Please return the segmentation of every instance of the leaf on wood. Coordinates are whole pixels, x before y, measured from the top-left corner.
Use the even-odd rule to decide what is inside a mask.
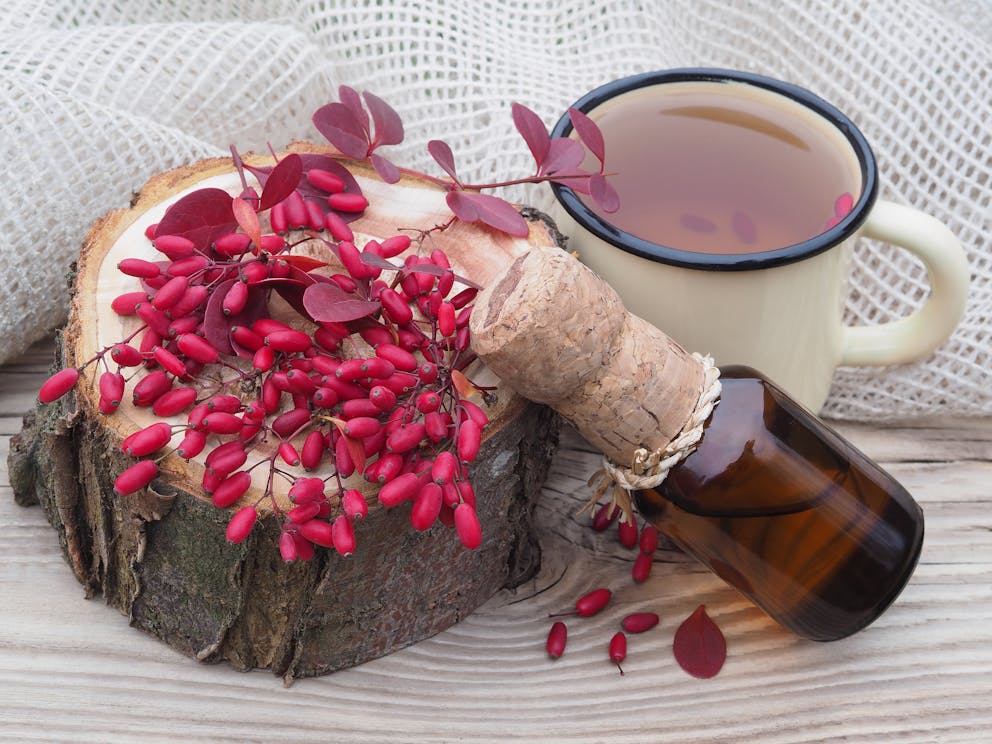
[[[393,263],[379,255],[366,251],[359,252],[359,260],[366,265],[384,270],[395,271],[403,269],[405,267]]]
[[[451,370],[451,377],[452,383],[461,398],[469,398],[480,391],[460,370]]]
[[[303,304],[310,317],[316,322],[345,322],[369,316],[378,311],[380,307],[380,302],[363,300],[343,291],[334,283],[316,283],[307,288],[303,295]]]
[[[620,206],[620,201],[618,193],[602,174],[594,174],[589,179],[588,183],[590,195],[600,208],[607,213],[612,213],[618,210]]]
[[[273,281],[270,286],[267,279],[260,283],[263,287],[274,289],[285,302],[289,305],[302,317],[312,321],[303,301],[305,290],[310,286],[319,281],[332,281],[328,278],[322,277],[320,275],[307,273],[294,266],[290,266],[290,272],[288,276],[280,280]]]
[[[220,283],[211,294],[204,309],[203,330],[204,337],[220,354],[230,354],[234,352],[230,340],[230,326],[238,323],[232,323],[232,318],[223,312],[223,300],[230,289],[238,280],[233,278]]]
[[[425,262],[402,267],[404,274],[415,273],[422,273],[440,277],[451,270],[432,263]],[[482,286],[470,279],[455,273],[455,280],[468,287],[481,290]],[[393,266],[392,268],[401,268]],[[370,261],[370,265],[374,265]]]
[[[374,126],[375,142],[379,145],[393,145],[401,143],[404,137],[404,131],[402,121],[397,112],[388,104],[380,98],[367,91],[363,95],[367,108],[371,115]]]
[[[261,246],[261,230],[258,218],[256,213],[252,206],[246,201],[240,198],[236,198],[232,200],[232,210],[237,221],[242,230],[249,236],[253,244],[257,247]]]
[[[366,454],[364,448],[360,442],[347,436],[344,430],[347,422],[335,417],[329,417],[328,419],[338,430],[341,437],[344,442],[354,464],[357,472],[361,473],[364,469],[366,461]]]
[[[583,112],[573,107],[568,110],[569,117],[574,129],[582,141],[594,156],[603,164],[605,157],[605,145],[603,135],[597,124]]]
[[[273,290],[302,317],[312,321],[303,303],[303,296],[306,288],[318,282],[332,282],[331,278],[309,273],[290,263],[288,275],[283,277],[268,277],[257,282],[253,288],[262,291]],[[290,256],[279,256],[280,260],[285,260]]]
[[[295,269],[291,267],[289,276],[281,277],[268,277],[260,280],[253,285],[263,288],[276,289],[283,285],[288,285],[303,288],[310,286],[315,283],[313,276],[299,269]]]
[[[551,141],[548,155],[542,165],[541,174],[554,175],[563,171],[574,171],[583,161],[585,157],[585,149],[578,141],[566,138],[556,138]]]
[[[264,184],[258,211],[267,210],[287,197],[296,189],[300,182],[303,172],[303,165],[301,157],[297,154],[291,153],[282,158],[275,166],[269,174]]]
[[[727,651],[725,638],[719,628],[707,614],[704,605],[700,605],[680,626],[675,633],[673,646],[674,656],[681,667],[692,676],[705,679],[715,676],[723,666]]]
[[[279,260],[283,261],[299,269],[304,272],[309,272],[317,268],[328,266],[327,263],[315,258],[306,255],[284,254],[279,256]]]
[[[428,152],[442,169],[457,183],[459,182],[456,172],[454,157],[450,147],[447,143],[442,140],[430,140],[427,145]]]
[[[177,235],[190,239],[199,250],[205,250],[216,238],[233,231],[237,224],[232,208],[232,197],[226,191],[216,188],[204,188],[192,192],[183,197],[169,207],[158,224],[157,235]]]
[[[304,172],[315,168],[328,171],[342,179],[345,186],[345,193],[362,194],[362,190],[352,173],[342,164],[337,160],[327,155],[317,154],[300,154]],[[318,199],[326,204],[326,198],[328,193],[314,186],[306,179],[302,179],[297,191],[305,198],[310,197]]]
[[[461,191],[451,191],[446,196],[446,201],[449,207],[458,218],[466,222],[481,222],[495,229],[516,237],[528,237],[530,227],[513,205],[500,198],[491,195]]]
[[[239,346],[230,336],[230,328],[234,326],[251,326],[257,319],[269,317],[267,297],[268,289],[258,286],[249,286],[247,299],[244,309],[237,314],[226,317],[227,325],[228,340],[235,354],[243,358],[251,358],[254,352]],[[221,314],[224,314],[221,307]]]
[[[349,157],[357,159],[364,159],[368,152],[369,143],[368,136],[359,120],[348,106],[341,103],[330,103],[321,107],[314,113],[312,120],[315,127],[327,140],[343,154]]]
[[[326,170],[340,177],[345,185],[344,192],[362,195],[362,191],[355,178],[348,169],[337,160],[330,156],[317,154],[304,153],[299,155],[302,165],[302,170],[319,169]],[[331,211],[327,202],[328,192],[316,187],[305,178],[301,178],[296,188],[301,197],[316,204],[323,214]],[[246,165],[246,169],[254,175],[264,187],[273,170],[271,166],[257,167]],[[344,221],[349,222],[359,218],[361,213],[337,213]]]
[[[512,118],[515,126],[527,144],[539,169],[548,154],[551,142],[550,136],[544,123],[536,113],[519,103],[513,103],[511,109]]]
[[[389,160],[377,154],[373,153],[369,159],[371,164],[378,174],[385,182],[390,184],[398,182],[401,176],[399,168]]]
[[[240,344],[239,344],[229,332],[229,336],[228,341],[232,349],[233,354],[242,359],[252,359],[255,353]]]

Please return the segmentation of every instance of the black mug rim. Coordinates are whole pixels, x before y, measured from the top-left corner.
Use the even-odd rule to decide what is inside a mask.
[[[642,73],[612,81],[594,89],[577,100],[572,106],[587,114],[616,96],[641,88],[667,83],[697,81],[744,83],[780,94],[801,104],[818,114],[842,133],[853,149],[861,167],[862,189],[850,212],[835,225],[822,233],[799,243],[763,252],[730,254],[713,254],[685,251],[647,240],[619,229],[590,209],[571,188],[557,183],[551,183],[553,194],[565,211],[580,225],[597,237],[620,249],[647,259],[684,268],[721,271],[737,271],[770,268],[810,258],[839,244],[853,235],[866,219],[877,197],[878,183],[877,163],[868,141],[854,123],[836,107],[809,91],[796,85],[754,73],[716,68],[680,68]],[[573,130],[567,111],[554,126],[551,137],[568,136]]]

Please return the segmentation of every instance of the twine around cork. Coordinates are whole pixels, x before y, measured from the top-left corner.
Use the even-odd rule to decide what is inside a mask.
[[[613,288],[568,253],[555,249],[535,249],[515,260],[504,273],[479,294],[470,322],[474,350],[504,383],[526,398],[553,407],[604,455],[604,467],[589,483],[599,483],[594,503],[612,486],[614,500],[627,517],[630,513],[629,489],[657,487],[673,466],[696,446],[720,393],[719,373],[710,358],[688,353],[662,331],[627,311]]]
[[[630,464],[626,466],[615,463],[604,455],[602,468],[596,471],[587,483],[595,489],[592,496],[579,513],[591,510],[601,499],[606,492],[612,488],[611,501],[613,507],[619,509],[623,519],[630,520],[633,510],[630,491],[656,488],[666,479],[671,469],[695,449],[702,437],[704,426],[718,403],[721,391],[719,372],[711,357],[693,354],[704,366],[704,387],[693,412],[682,431],[664,447],[650,451],[643,448],[637,449]]]

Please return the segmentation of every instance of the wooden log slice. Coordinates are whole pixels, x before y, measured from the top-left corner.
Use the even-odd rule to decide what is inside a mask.
[[[257,500],[265,483],[261,467],[244,499],[227,510],[216,509],[202,490],[203,455],[188,462],[172,454],[160,462],[161,474],[147,489],[123,498],[112,489],[115,477],[133,461],[121,453],[120,441],[158,418],[130,404],[130,391],[144,372],[129,380],[125,400],[114,416],[97,413],[99,365],[88,365],[74,393],[27,416],[22,433],[12,441],[10,478],[19,503],[41,503],[58,534],[68,561],[89,596],[100,593],[135,625],[202,662],[228,661],[240,671],[264,666],[287,680],[329,672],[375,658],[439,632],[471,612],[501,587],[516,585],[536,572],[541,557],[529,526],[535,501],[557,439],[557,418],[548,410],[500,390],[498,403],[487,410],[492,421],[472,472],[484,542],[475,552],[463,549],[453,529],[438,525],[420,534],[410,527],[408,504],[387,510],[378,505],[372,485],[354,476],[346,485],[363,490],[371,507],[368,517],[356,526],[357,552],[346,558],[325,549],[309,562],[283,563],[277,548],[281,521],[265,509],[247,541],[231,545],[224,535],[232,511]],[[229,160],[206,160],[152,178],[127,210],[110,212],[96,224],[85,241],[78,264],[71,310],[56,365],[76,367],[133,331],[139,321],[111,312],[111,299],[140,285],[115,269],[122,257],[160,259],[143,234],[180,196],[207,185],[238,193],[241,186]],[[398,229],[439,225],[449,218],[441,189],[409,175],[393,186],[383,183],[363,164],[347,161],[371,205],[352,226],[358,243],[395,234]],[[532,213],[529,239],[518,239],[461,222],[431,239],[449,255],[455,271],[483,285],[532,245],[552,245],[558,237]],[[296,144],[295,151],[315,151],[310,145]],[[486,377],[487,370],[474,369],[473,377]]]

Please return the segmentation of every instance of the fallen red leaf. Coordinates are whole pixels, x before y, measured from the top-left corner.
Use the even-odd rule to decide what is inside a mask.
[[[673,651],[677,662],[689,674],[698,678],[710,678],[716,675],[722,667],[726,658],[726,640],[719,628],[707,614],[704,605],[700,605],[680,626],[674,635]]]

